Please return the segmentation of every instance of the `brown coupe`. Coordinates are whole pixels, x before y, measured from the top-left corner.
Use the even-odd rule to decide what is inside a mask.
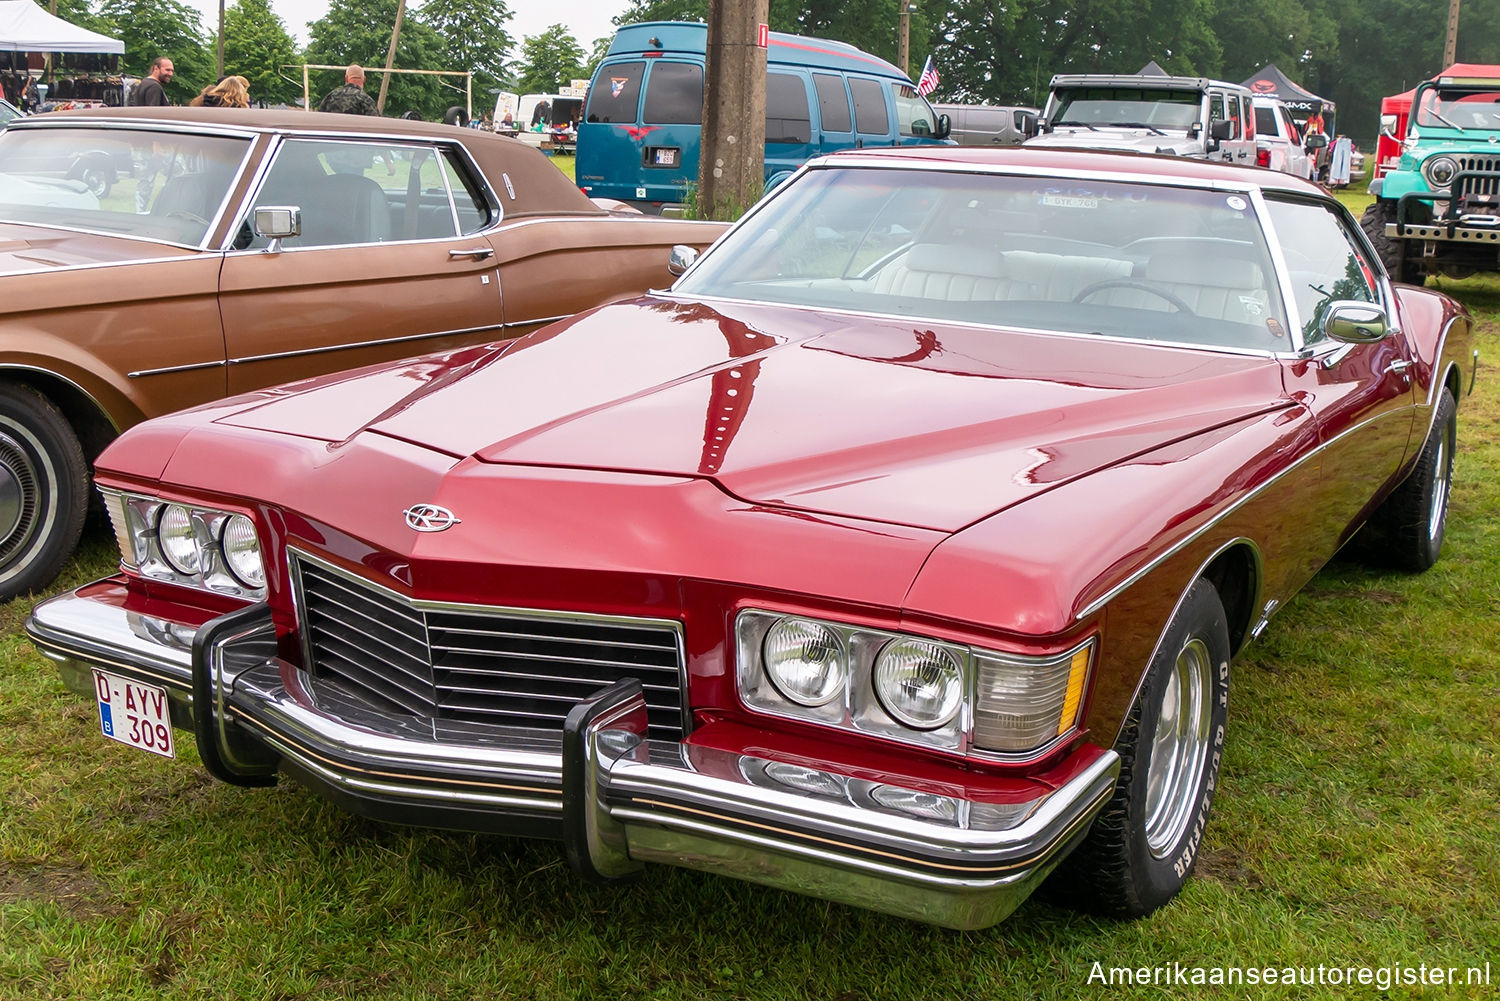
[[[610,213],[591,202],[536,150],[497,135],[433,124],[349,116],[196,109],[125,109],[45,115],[14,122],[0,135],[0,410],[0,600],[49,583],[78,541],[89,497],[88,463],[119,432],[143,419],[276,383],[469,343],[519,336],[551,320],[672,282],[666,265],[672,244],[705,246],[723,226]],[[68,168],[87,155],[87,178]]]

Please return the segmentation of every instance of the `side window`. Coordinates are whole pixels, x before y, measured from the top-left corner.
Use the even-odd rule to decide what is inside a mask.
[[[647,86],[642,122],[652,124],[701,124],[704,95],[704,68],[696,64],[673,62],[655,62],[652,67]]]
[[[441,166],[454,207],[460,234],[468,235],[484,229],[492,219],[493,211],[482,191],[462,165],[457,154],[451,150],[445,150],[442,157]]]
[[[1322,206],[1308,203],[1269,201],[1268,208],[1292,281],[1294,297],[1306,342],[1311,343],[1320,339],[1319,324],[1328,304],[1337,300],[1375,301],[1375,273],[1356,241],[1334,213]]]
[[[890,90],[896,112],[898,134],[909,137],[930,137],[934,131],[934,114],[925,100],[918,95],[913,87],[905,84],[891,83]]]
[[[1247,115],[1242,96],[1237,95],[1231,98],[1236,124],[1236,138],[1244,139],[1252,137],[1254,131],[1253,122]]]
[[[814,74],[814,82],[818,97],[823,131],[831,132],[852,132],[852,120],[850,112],[848,96],[843,78],[835,75],[821,74]]]
[[[1265,107],[1256,107],[1254,113],[1256,128],[1256,133],[1274,136],[1277,132],[1276,123],[1277,109]]]
[[[877,81],[868,78],[850,77],[848,81],[854,104],[856,131],[862,134],[873,135],[887,135],[889,131],[889,123],[884,92]]]
[[[283,241],[288,249],[365,244],[413,238],[404,218],[414,199],[432,201],[436,231],[423,234],[430,236],[454,235],[453,214],[434,149],[429,147],[371,142],[294,140],[284,142],[252,204],[298,206],[302,214],[302,235]],[[235,249],[262,247],[268,242],[252,233],[253,212],[243,221]]]
[[[640,87],[645,64],[642,60],[605,65],[597,71],[596,78],[589,91],[586,113],[586,121],[592,123],[634,123],[636,119]]]
[[[1221,121],[1226,118],[1226,111],[1224,103],[1224,96],[1220,93],[1213,93],[1210,97],[1210,123]]]
[[[811,142],[811,129],[810,114],[805,82],[801,76],[784,73],[768,73],[766,79],[766,142],[804,144]]]

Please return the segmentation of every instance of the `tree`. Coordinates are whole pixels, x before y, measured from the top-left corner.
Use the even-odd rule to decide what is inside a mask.
[[[170,102],[184,104],[217,79],[216,62],[197,12],[176,0],[105,0],[99,11],[99,19],[107,33],[123,40],[125,53],[121,60],[121,70],[128,75],[145,76],[157,57],[170,57],[174,64],[174,79],[165,88]]]
[[[475,107],[489,104],[488,97],[507,77],[505,57],[514,43],[505,26],[514,16],[504,0],[425,0],[420,9],[420,19],[442,39],[440,56],[445,68],[466,69],[474,73],[472,93],[482,98]]]
[[[310,24],[311,40],[304,57],[310,63],[340,66],[357,63],[365,67],[372,98],[378,86],[396,16],[397,0],[332,0],[326,16]],[[447,85],[437,82],[446,78],[392,74],[385,112],[393,117],[412,110],[427,120],[440,120],[446,107],[462,103],[461,82],[455,92],[451,77]],[[441,70],[461,70],[466,68],[444,64],[442,58],[443,41],[434,30],[417,18],[405,20],[396,53],[394,68]],[[322,95],[343,82],[341,74],[331,71],[314,72],[310,99],[315,107]]]
[[[584,75],[584,50],[564,25],[554,24],[539,35],[524,38],[518,72],[518,90],[522,93],[557,93],[559,88]]]
[[[287,67],[297,62],[297,46],[280,17],[271,10],[268,0],[238,0],[225,11],[224,72],[247,77],[252,100],[274,103],[293,103],[300,94],[300,87],[284,75],[292,72]]]

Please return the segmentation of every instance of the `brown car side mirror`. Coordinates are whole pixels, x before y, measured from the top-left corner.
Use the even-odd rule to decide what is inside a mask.
[[[265,249],[266,253],[280,253],[282,240],[299,236],[302,232],[301,209],[297,206],[256,206],[253,215],[253,228],[256,235],[269,241]]]

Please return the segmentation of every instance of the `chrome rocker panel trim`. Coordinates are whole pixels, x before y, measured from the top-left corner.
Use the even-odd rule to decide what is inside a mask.
[[[70,688],[92,694],[89,667],[95,665],[169,688],[176,726],[195,732],[206,768],[233,783],[264,784],[277,768],[357,814],[423,826],[520,834],[561,839],[576,871],[603,882],[629,878],[647,861],[698,869],[954,928],[986,928],[1014,910],[1081,839],[1115,787],[1120,760],[1104,750],[1075,779],[1027,803],[994,805],[940,797],[949,812],[939,819],[883,805],[874,794],[891,787],[813,769],[797,769],[797,786],[774,778],[777,762],[703,746],[645,739],[646,707],[638,681],[627,678],[574,707],[562,732],[418,720],[365,707],[276,657],[274,628],[262,604],[233,612],[198,627],[141,616],[94,595],[64,594],[37,605],[26,625],[33,642],[60,665]],[[190,705],[209,706],[207,717],[194,720]]]

